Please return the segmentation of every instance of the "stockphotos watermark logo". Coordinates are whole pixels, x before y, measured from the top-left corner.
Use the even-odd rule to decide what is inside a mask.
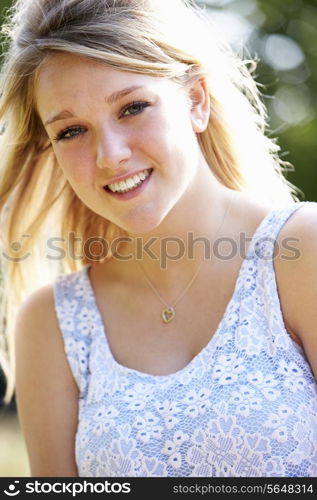
[[[157,261],[162,269],[166,269],[168,261],[175,261],[185,259],[194,260],[197,248],[201,247],[200,253],[203,253],[205,259],[216,259],[229,261],[238,256],[246,260],[254,258],[254,253],[259,259],[269,260],[278,256],[286,260],[296,260],[301,256],[298,248],[299,238],[292,237],[284,238],[279,242],[269,236],[256,239],[254,243],[253,254],[248,254],[253,238],[249,237],[242,231],[237,238],[222,237],[211,241],[206,237],[198,237],[192,232],[188,232],[185,239],[172,236],[161,238],[153,237],[146,240],[142,237],[118,237],[109,242],[104,238],[96,236],[84,239],[71,232],[67,238],[53,237],[48,238],[44,244],[43,252],[44,258],[53,261],[59,261],[65,259],[78,260],[101,261],[110,256],[117,260],[126,261],[135,259],[140,260],[147,258]],[[31,252],[26,250],[25,243],[31,235],[23,234],[19,240],[12,242],[7,250],[2,252],[2,258],[15,262],[23,262],[31,256]]]
[[[11,497],[21,494],[25,497],[25,494],[71,494],[73,498],[81,494],[111,494],[124,493],[126,494],[131,493],[131,483],[127,482],[119,483],[121,482],[113,482],[106,480],[95,482],[86,481],[86,480],[79,482],[68,482],[60,481],[48,482],[36,480],[24,483],[24,485],[20,484],[20,480],[15,480],[4,489],[3,491],[6,496]]]
[[[20,493],[20,491],[17,485],[21,482],[18,480],[16,480],[8,486],[7,489],[4,489],[4,494],[11,497],[16,496]]]

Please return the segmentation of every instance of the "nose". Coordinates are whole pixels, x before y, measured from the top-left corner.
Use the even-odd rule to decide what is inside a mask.
[[[99,135],[97,140],[96,155],[96,164],[98,168],[103,169],[107,168],[114,169],[121,165],[131,157],[131,149],[127,140],[122,131],[110,129],[108,126],[107,129],[103,129]]]

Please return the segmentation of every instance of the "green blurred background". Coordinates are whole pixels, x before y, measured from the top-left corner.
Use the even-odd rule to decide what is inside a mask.
[[[246,50],[251,57],[256,56],[259,60],[256,75],[257,81],[263,85],[262,90],[269,114],[271,135],[277,138],[283,152],[282,158],[294,165],[294,170],[287,172],[287,179],[301,189],[304,193],[303,200],[317,201],[317,188],[315,158],[316,154],[317,122],[316,110],[317,92],[317,0],[218,0],[196,1],[200,5],[205,5],[208,13],[221,34],[238,53]],[[0,413],[0,476],[28,476],[29,472],[25,447],[18,424],[14,402],[7,408],[2,407]],[[0,16],[3,21],[5,10],[13,3],[9,0],[0,0]],[[3,386],[0,379],[0,391]]]
[[[251,56],[256,56],[259,60],[256,75],[257,81],[263,85],[262,91],[269,114],[271,135],[277,138],[282,150],[282,158],[294,165],[294,171],[286,173],[288,180],[300,188],[304,194],[303,201],[317,201],[316,149],[317,131],[317,117],[316,113],[317,95],[317,0],[211,0],[197,3],[207,5],[210,16],[234,49],[240,53],[244,47]]]

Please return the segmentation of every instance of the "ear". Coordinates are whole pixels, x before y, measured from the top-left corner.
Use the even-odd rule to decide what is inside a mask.
[[[205,78],[200,78],[193,83],[190,88],[188,92],[189,99],[191,108],[190,113],[192,125],[194,132],[199,133],[203,132],[207,127],[210,115],[210,98]]]

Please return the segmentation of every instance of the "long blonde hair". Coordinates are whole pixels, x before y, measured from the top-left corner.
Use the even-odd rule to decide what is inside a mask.
[[[3,28],[7,41],[5,61],[2,67],[0,113],[0,184],[2,303],[3,337],[0,362],[8,376],[7,399],[13,394],[13,333],[17,307],[30,292],[52,280],[58,273],[78,270],[89,262],[89,258],[72,259],[66,251],[65,258],[43,264],[41,243],[54,232],[54,237],[66,240],[74,255],[76,249],[67,237],[72,231],[84,241],[91,237],[100,237],[109,240],[122,232],[111,223],[93,212],[80,201],[56,164],[47,135],[34,106],[34,80],[41,64],[53,51],[62,51],[97,60],[120,70],[173,79],[181,85],[186,85],[195,78],[204,77],[208,85],[211,102],[210,120],[207,129],[198,136],[201,149],[215,176],[226,186],[235,190],[244,191],[273,206],[285,205],[296,201],[296,189],[282,175],[284,167],[278,156],[279,146],[266,135],[266,112],[256,84],[251,75],[252,61],[244,61],[219,42],[203,10],[191,1],[183,0],[31,0],[17,0]]]

